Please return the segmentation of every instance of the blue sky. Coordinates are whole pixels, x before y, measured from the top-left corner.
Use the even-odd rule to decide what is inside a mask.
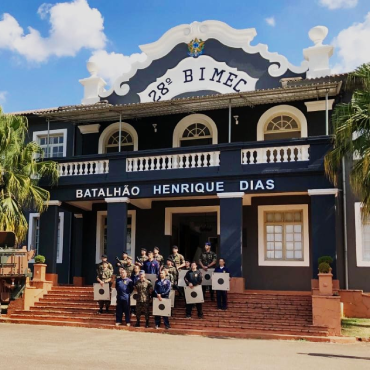
[[[78,80],[88,76],[86,61],[94,54],[103,55],[103,77],[110,83],[113,79],[114,71],[128,67],[128,60],[125,56],[140,52],[138,45],[155,41],[165,32],[176,25],[211,19],[223,21],[235,28],[256,28],[258,34],[251,44],[266,43],[270,50],[285,55],[291,63],[299,65],[303,59],[302,50],[312,45],[308,37],[308,30],[317,24],[329,27],[329,34],[325,42],[336,45],[336,51],[331,63],[336,72],[351,70],[361,63],[370,61],[370,0],[188,0],[184,1],[168,0],[138,0],[134,1],[118,0],[64,0],[44,2],[40,0],[0,0],[0,103],[7,112],[74,104],[80,104],[84,91]]]

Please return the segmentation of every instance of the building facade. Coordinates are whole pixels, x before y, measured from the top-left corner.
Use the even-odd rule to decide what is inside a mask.
[[[80,81],[85,91],[81,105],[22,112],[29,119],[29,140],[35,140],[44,148],[46,155],[59,162],[59,185],[51,188],[45,180],[44,185],[52,192],[48,210],[41,215],[29,213],[28,246],[47,257],[48,273],[57,274],[60,283],[92,283],[95,279],[95,265],[105,252],[111,262],[125,250],[135,258],[143,246],[149,250],[156,246],[167,256],[175,243],[187,258],[197,260],[205,242],[209,241],[219,256],[225,259],[234,277],[244,277],[246,289],[271,290],[309,290],[318,270],[317,258],[326,254],[333,257],[333,273],[343,287],[370,290],[370,249],[369,226],[358,217],[360,206],[343,181],[334,188],[324,173],[324,156],[332,147],[330,116],[335,105],[349,99],[343,89],[346,75],[330,75],[329,60],[334,47],[322,44],[328,30],[317,26],[308,34],[315,45],[303,51],[305,62],[295,67],[284,56],[269,52],[266,45],[250,45],[257,32],[253,29],[236,30],[221,22],[207,21],[174,27],[154,43],[141,46],[143,54],[127,73],[118,78],[109,91],[104,89],[105,84],[93,62],[87,63],[91,76]]]

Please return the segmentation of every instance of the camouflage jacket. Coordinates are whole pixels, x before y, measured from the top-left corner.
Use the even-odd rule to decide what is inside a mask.
[[[119,260],[120,262],[122,267],[125,267],[127,263],[127,260],[129,259],[121,259]]]
[[[147,259],[148,261],[148,256],[139,256],[137,257],[135,262],[139,262],[142,266],[143,264]]]
[[[134,266],[133,264],[129,265],[125,264],[123,267],[127,272],[127,276],[130,277],[131,277],[132,271],[133,273]]]
[[[105,270],[102,268],[100,272],[98,274],[97,278],[98,278],[104,282],[108,282],[109,278],[110,280],[113,274],[113,271],[108,268]]]
[[[164,263],[164,257],[162,255],[158,254],[157,256],[155,255],[154,254],[154,258],[159,264],[161,267]]]
[[[203,252],[200,257],[200,261],[204,266],[208,266],[213,262],[217,262],[217,254],[212,251],[208,252]]]
[[[151,294],[151,290],[153,289],[153,285],[152,284],[149,280],[145,279],[145,281],[138,280],[135,286],[135,287],[137,291],[137,296],[136,301],[139,302],[149,302]]]
[[[181,254],[177,253],[175,256],[174,254],[170,255],[170,256],[175,264],[177,266],[181,265],[185,263],[185,259],[184,258]]]
[[[100,271],[103,271],[103,263],[101,262],[97,265],[96,270],[97,275],[98,275],[102,272]],[[113,272],[113,268],[112,264],[108,262],[108,270],[111,270],[112,274]]]

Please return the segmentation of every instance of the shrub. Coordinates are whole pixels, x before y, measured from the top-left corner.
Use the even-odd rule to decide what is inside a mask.
[[[329,264],[330,266],[333,262],[333,258],[330,256],[323,256],[318,259],[318,263],[319,265],[324,262],[325,263]]]
[[[38,263],[42,264],[45,263],[45,259],[46,260],[44,256],[42,255],[38,255],[36,256],[35,256],[34,260],[36,264]]]
[[[318,270],[319,268],[319,273],[330,273],[330,269],[331,269],[329,264],[326,262],[321,262],[319,265]]]

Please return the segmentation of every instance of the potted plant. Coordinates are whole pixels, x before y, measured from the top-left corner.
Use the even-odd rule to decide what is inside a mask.
[[[33,281],[45,281],[46,267],[45,260],[46,260],[44,256],[42,255],[36,255],[34,259],[34,276]]]
[[[323,256],[318,259],[319,268],[318,266],[319,274],[318,272],[319,284],[319,294],[322,295],[332,296],[333,294],[333,289],[332,276],[333,278],[332,272],[331,274],[332,269],[330,265],[333,262],[333,258],[329,256]]]

